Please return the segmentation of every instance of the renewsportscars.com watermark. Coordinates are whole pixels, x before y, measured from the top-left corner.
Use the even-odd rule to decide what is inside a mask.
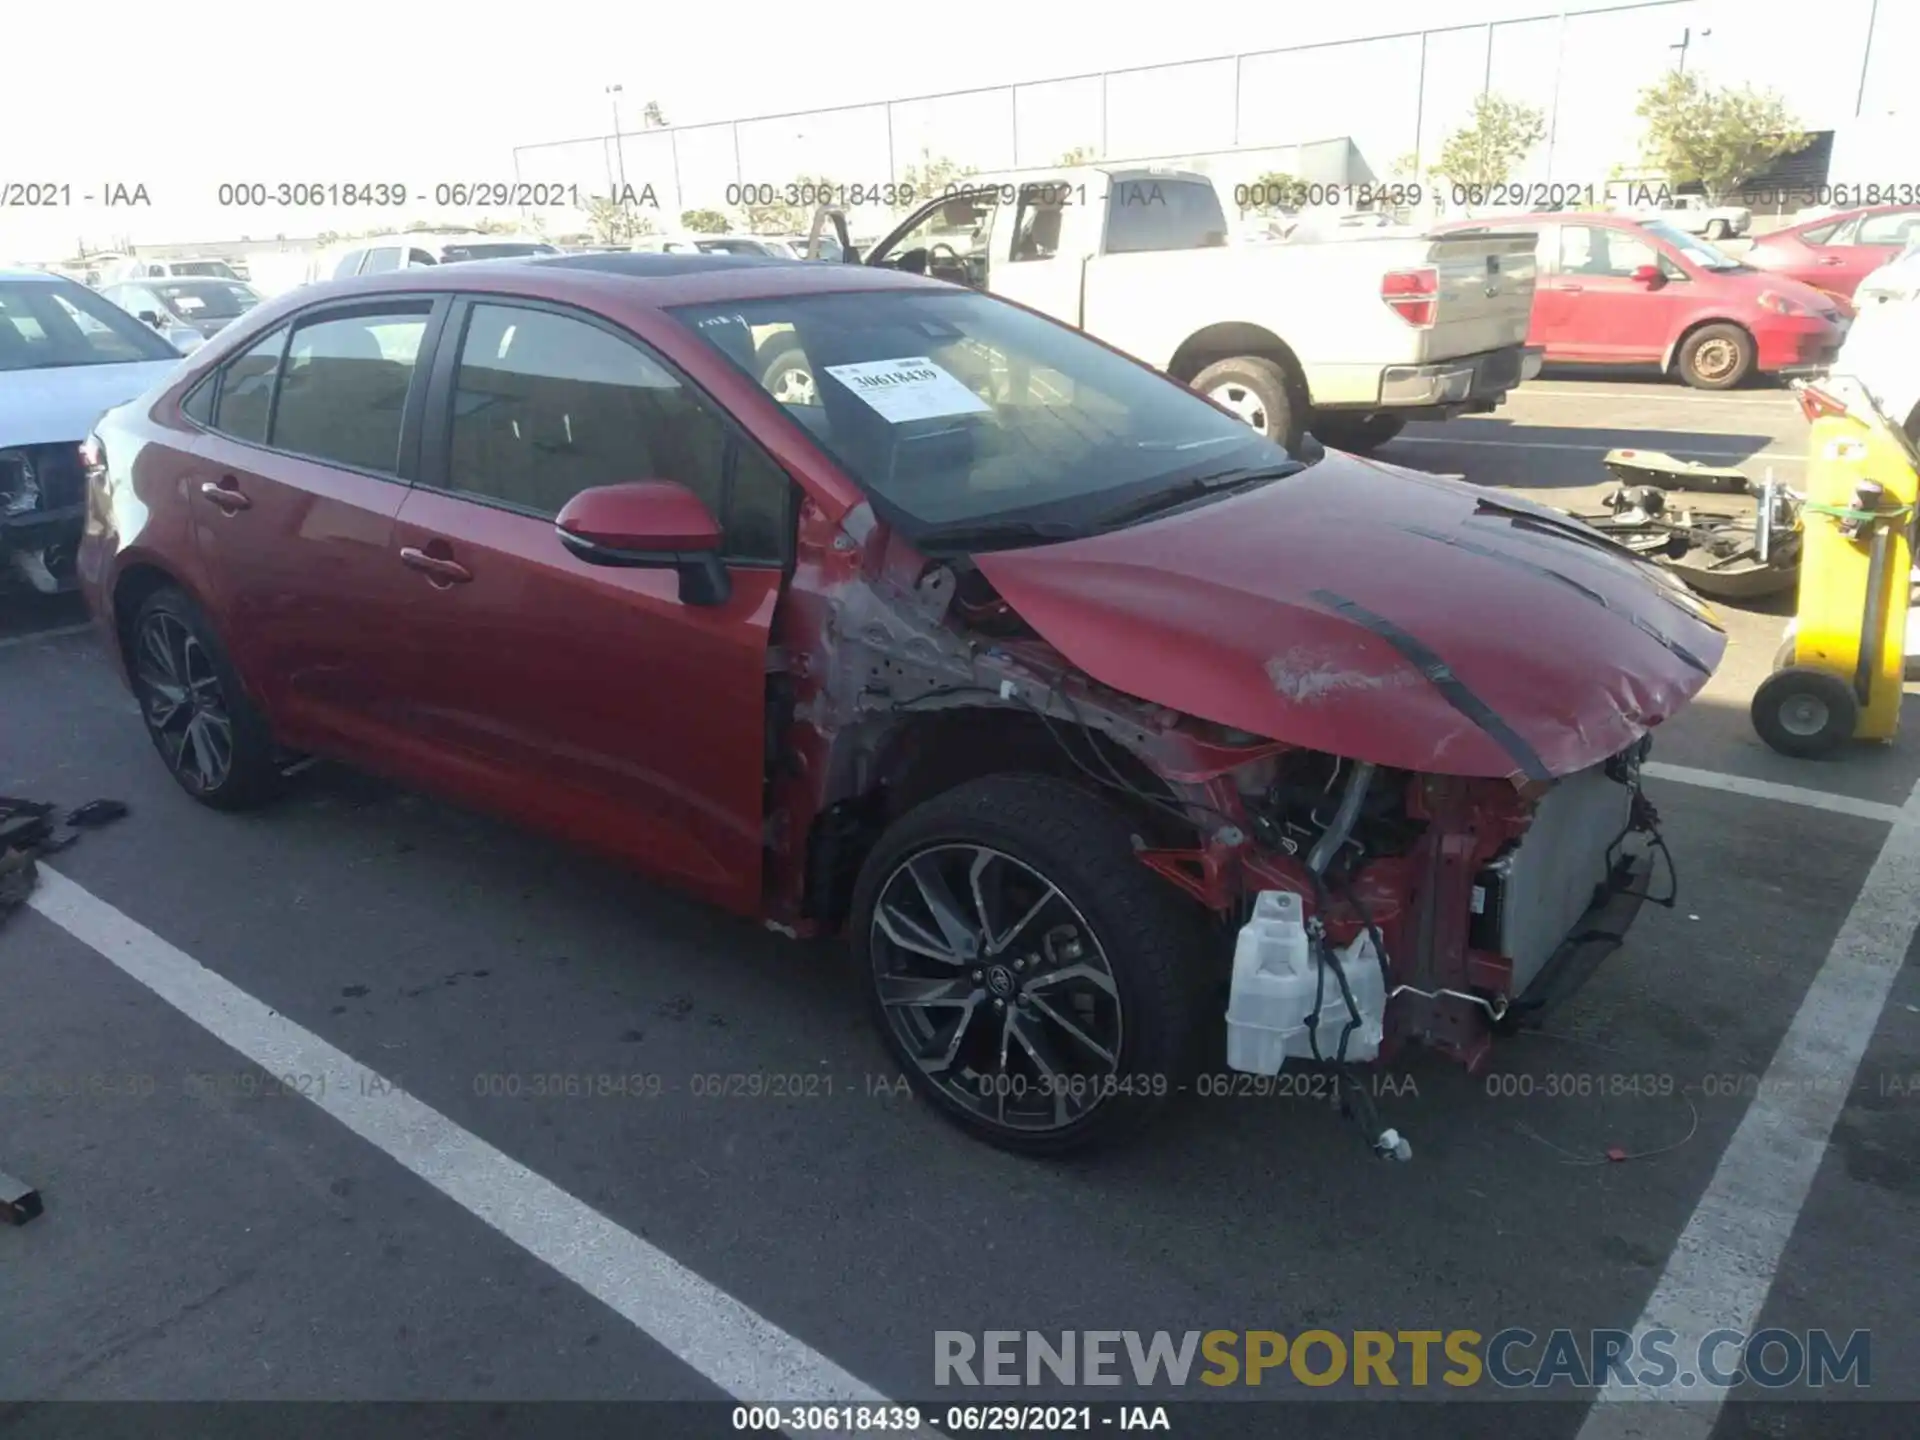
[[[1770,1390],[1799,1385],[1868,1387],[1871,1382],[1871,1332],[1856,1329],[1841,1341],[1825,1330],[1715,1330],[1689,1348],[1674,1330],[1555,1329],[1545,1334],[1513,1326],[1488,1335],[1473,1330],[1245,1331],[935,1331],[934,1384],[940,1387],[1074,1386],[1155,1388],[1280,1386],[1462,1389],[1485,1386],[1534,1391],[1618,1384],[1727,1390],[1747,1384]]]

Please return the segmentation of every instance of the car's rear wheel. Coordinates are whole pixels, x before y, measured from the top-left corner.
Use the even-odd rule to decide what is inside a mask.
[[[1397,437],[1405,427],[1406,421],[1397,415],[1372,415],[1354,418],[1336,415],[1315,417],[1310,427],[1312,433],[1326,445],[1353,453],[1366,454]]]
[[[1748,377],[1754,365],[1755,349],[1752,337],[1742,328],[1730,323],[1713,323],[1701,327],[1683,340],[1676,363],[1682,377],[1691,387],[1713,390],[1724,390],[1736,387]]]
[[[1274,441],[1295,452],[1305,431],[1305,406],[1297,401],[1294,387],[1282,365],[1259,356],[1240,356],[1217,362],[1201,370],[1191,382],[1191,388],[1207,396]]]
[[[145,599],[134,620],[127,654],[133,687],[148,733],[175,781],[192,797],[213,808],[234,811],[260,804],[277,792],[281,778],[279,756],[264,718],[248,698],[215,632],[194,603],[178,589],[162,588]]]
[[[1077,787],[1044,775],[1008,774],[970,782],[912,809],[885,832],[862,868],[852,908],[851,941],[881,1035],[917,1090],[954,1122],[997,1146],[1026,1153],[1058,1153],[1110,1140],[1148,1121],[1182,1084],[1194,1038],[1201,929],[1175,893],[1134,859],[1131,826],[1115,809]]]

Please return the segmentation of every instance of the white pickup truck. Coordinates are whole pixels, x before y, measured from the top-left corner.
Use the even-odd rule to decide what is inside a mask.
[[[1632,210],[1636,218],[1655,218],[1663,220],[1688,233],[1715,240],[1745,236],[1751,228],[1752,214],[1748,208],[1736,206],[1716,206],[1701,195],[1680,195],[1673,197],[1666,207]]]
[[[972,176],[911,214],[857,261],[930,275],[1006,298],[1071,324],[1192,386],[1285,445],[1295,446],[1306,431],[1339,448],[1365,451],[1395,436],[1406,422],[1491,411],[1540,366],[1540,353],[1525,346],[1536,273],[1532,240],[1516,235],[1429,236],[1362,229],[1319,244],[1235,245],[1215,183],[1204,174],[1157,169],[1077,167],[1015,177]],[[760,346],[769,387],[811,385],[789,336],[773,335]],[[844,216],[825,210],[814,220],[816,237],[831,223],[847,247]]]

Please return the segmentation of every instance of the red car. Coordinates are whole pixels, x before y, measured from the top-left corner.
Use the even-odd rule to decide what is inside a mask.
[[[1884,205],[1836,212],[1757,237],[1745,258],[1748,264],[1774,275],[1785,276],[1849,299],[1866,276],[1898,255],[1920,227],[1920,207],[1909,205]]]
[[[1638,785],[1651,729],[1688,703],[1721,659],[1725,636],[1687,591],[1552,509],[1342,454],[1295,458],[1210,401],[1073,329],[989,296],[893,271],[730,256],[606,254],[435,268],[305,287],[248,312],[152,392],[105,415],[89,442],[83,588],[167,767],[191,796],[223,810],[267,800],[302,755],[322,754],[548,829],[787,933],[848,935],[882,1036],[914,1083],[946,1114],[1000,1145],[1044,1151],[1121,1134],[1180,1088],[1200,1030],[1248,985],[1228,963],[1257,895],[1279,890],[1322,983],[1307,1040],[1330,1061],[1382,1058],[1418,1038],[1478,1065],[1496,1026],[1553,1000],[1617,937],[1643,898],[1656,820]],[[783,403],[760,384],[755,344],[789,329],[819,380],[805,403]]]
[[[1757,372],[1782,374],[1819,369],[1830,363],[1844,338],[1849,318],[1840,301],[1789,278],[1764,274],[1668,223],[1601,214],[1545,213],[1518,217],[1460,222],[1438,227],[1447,231],[1527,230],[1538,236],[1537,279],[1528,344],[1543,346],[1547,363],[1654,364],[1702,389],[1730,389]]]

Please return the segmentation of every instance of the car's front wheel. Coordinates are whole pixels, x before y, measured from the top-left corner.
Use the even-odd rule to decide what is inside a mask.
[[[1752,371],[1755,359],[1755,344],[1747,331],[1732,323],[1718,322],[1702,326],[1687,336],[1679,349],[1677,367],[1684,381],[1692,387],[1710,390],[1728,390],[1740,385]]]
[[[132,684],[149,735],[177,783],[192,797],[213,808],[236,811],[264,802],[277,792],[281,777],[278,754],[266,721],[247,695],[219,639],[196,605],[178,589],[162,588],[145,599],[133,622],[127,654]]]
[[[909,811],[885,832],[864,864],[853,898],[852,944],[883,1039],[917,1089],[955,1123],[998,1146],[1028,1153],[1060,1153],[1130,1133],[1157,1112],[1182,1084],[1193,1042],[1203,959],[1197,913],[1133,857],[1132,828],[1120,813],[1082,789],[1046,775],[1007,774],[966,783]]]

